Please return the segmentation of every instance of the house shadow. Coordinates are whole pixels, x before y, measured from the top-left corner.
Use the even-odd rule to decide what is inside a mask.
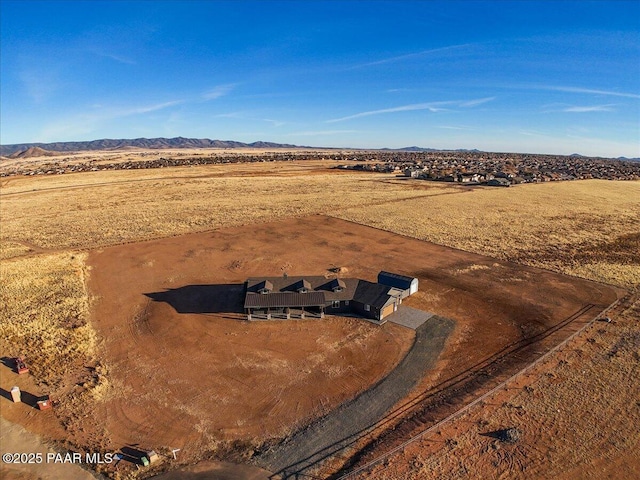
[[[164,302],[172,306],[177,313],[194,313],[198,314],[213,313],[243,313],[245,286],[244,284],[212,284],[208,285],[191,285],[170,289],[160,292],[147,293],[144,295],[156,302]]]

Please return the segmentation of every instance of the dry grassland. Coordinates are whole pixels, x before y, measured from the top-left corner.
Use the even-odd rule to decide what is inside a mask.
[[[477,406],[455,423],[464,429],[464,433],[458,433],[455,428],[445,426],[441,435],[434,434],[408,447],[403,455],[396,457],[385,467],[381,466],[366,476],[386,480],[430,478],[484,478],[509,479],[548,478],[568,480],[581,478],[616,479],[638,478],[640,474],[640,401],[640,386],[637,381],[640,376],[640,334],[637,323],[640,316],[640,299],[636,295],[635,302],[619,315],[613,324],[593,324],[583,335],[585,342],[567,349],[550,359],[545,373],[527,376],[527,385],[506,401],[490,398],[483,407]],[[512,444],[502,442],[485,434],[515,426],[520,432],[520,439]]]
[[[346,207],[357,207],[445,192],[449,188],[438,185],[425,189],[411,189],[395,182],[385,182],[389,177],[362,175],[357,173],[345,174],[319,173],[313,174],[241,176],[235,177],[218,176],[189,178],[174,178],[182,173],[198,170],[201,175],[210,169],[163,169],[165,177],[157,177],[158,173],[132,172],[125,176],[102,172],[68,176],[68,185],[78,182],[93,184],[84,188],[64,189],[59,177],[52,177],[51,188],[46,178],[29,180],[4,187],[0,209],[4,224],[0,236],[4,241],[23,242],[46,248],[86,248],[201,231],[227,226],[235,226],[294,216],[314,214],[333,214]],[[30,186],[38,191],[17,194]],[[138,181],[125,181],[128,177]]]
[[[70,365],[81,365],[95,359],[98,340],[89,322],[89,299],[85,279],[85,254],[72,252],[40,253],[40,248],[52,249],[89,248],[310,214],[326,214],[456,248],[636,289],[640,279],[640,182],[583,181],[521,186],[507,189],[465,189],[425,182],[397,181],[388,175],[327,171],[308,165],[266,164],[87,173],[3,180],[0,198],[0,252],[2,281],[0,287],[0,354],[12,356],[27,352],[34,374],[54,388]],[[541,377],[533,387],[533,393],[522,392],[510,403],[523,406],[527,423],[548,426],[547,436],[556,434],[570,440],[548,439],[548,450],[535,450],[535,438],[527,437],[533,446],[526,453],[534,458],[562,458],[547,471],[561,473],[561,466],[582,466],[590,450],[605,449],[600,457],[605,459],[638,446],[638,431],[625,418],[636,406],[630,399],[630,381],[638,378],[638,304],[626,314],[628,328],[620,325],[614,339],[601,333],[552,377]],[[440,475],[451,478],[473,470],[474,460],[486,454],[488,440],[473,431],[456,440],[461,448],[477,448],[466,460],[453,442],[431,459],[414,456],[413,471],[389,478],[417,478]],[[541,467],[527,467],[531,460],[519,459],[517,451],[496,450],[493,454],[499,478],[510,478],[513,465],[528,469],[535,476],[553,477]],[[513,422],[523,409],[504,406],[483,429]],[[580,398],[589,404],[572,410],[557,405]],[[585,415],[596,401],[609,405]],[[95,390],[99,398],[107,381],[98,381]],[[602,445],[601,427],[611,431],[604,438],[612,444]],[[621,345],[616,354],[609,355],[617,341]],[[566,449],[567,442],[575,442],[579,446]],[[626,388],[623,396],[612,393]],[[327,368],[327,376],[339,374]]]
[[[30,247],[24,244],[17,242],[8,241],[0,240],[0,260],[4,260],[16,257],[22,256],[33,251]]]
[[[446,195],[381,205],[374,209],[363,206],[340,211],[335,216],[363,224],[460,249],[630,288],[640,285],[640,182],[616,182],[592,180],[588,181],[525,185],[507,189],[478,189],[459,195]]]
[[[8,357],[26,354],[32,374],[51,387],[56,387],[70,368],[89,361],[95,357],[97,341],[96,333],[89,323],[89,307],[85,281],[85,264],[86,254],[66,253],[21,258],[3,262],[1,269],[0,298],[0,352]]]

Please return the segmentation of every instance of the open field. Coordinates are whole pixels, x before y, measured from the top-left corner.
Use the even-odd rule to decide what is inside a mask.
[[[244,164],[238,167],[178,168],[146,171],[96,172],[38,179],[20,179],[4,181],[0,205],[3,226],[0,240],[15,242],[25,242],[44,248],[58,248],[93,247],[208,230],[226,226],[250,224],[280,218],[318,213],[331,213],[347,207],[363,206],[427,195],[435,195],[454,190],[442,185],[435,185],[423,188],[407,188],[404,184],[357,173],[336,174],[330,171],[285,163],[271,171],[264,168],[257,174],[259,165]],[[82,181],[82,187],[73,186]]]
[[[262,275],[267,268],[294,273],[298,267],[326,269],[341,262],[351,268],[349,275],[371,277],[379,264],[417,272],[422,288],[411,305],[472,323],[460,327],[452,337],[449,350],[437,368],[460,368],[468,359],[450,352],[465,352],[477,359],[485,352],[474,350],[474,345],[488,346],[489,350],[520,335],[534,332],[499,319],[518,308],[538,302],[527,293],[498,306],[499,314],[494,318],[487,299],[511,297],[503,292],[536,284],[546,276],[509,266],[504,259],[637,289],[640,267],[635,251],[640,229],[640,183],[587,181],[522,186],[498,190],[458,188],[440,184],[399,180],[390,175],[329,171],[323,162],[283,162],[203,167],[110,172],[4,179],[0,196],[3,301],[0,322],[15,335],[17,320],[43,332],[38,338],[57,349],[43,349],[37,362],[52,388],[42,382],[24,385],[30,392],[76,395],[46,418],[3,401],[2,416],[52,438],[71,438],[74,442],[119,448],[126,437],[124,430],[109,432],[101,425],[72,419],[95,412],[104,419],[115,404],[112,393],[130,394],[140,372],[148,372],[151,390],[157,382],[159,398],[145,397],[157,405],[137,427],[136,439],[152,438],[158,413],[166,408],[186,417],[191,406],[201,413],[207,406],[202,397],[180,409],[169,401],[183,384],[162,385],[161,373],[127,368],[129,351],[108,341],[110,332],[96,312],[110,295],[98,294],[95,259],[111,249],[90,253],[90,271],[84,252],[70,252],[167,236],[165,255],[146,254],[130,265],[133,278],[143,279],[133,292],[115,283],[124,297],[190,284],[242,281],[247,273]],[[539,450],[549,456],[563,450],[558,440],[571,432],[581,441],[598,438],[601,444],[618,441],[608,423],[613,411],[622,411],[621,422],[634,413],[620,406],[616,392],[623,390],[631,394],[628,366],[607,374],[616,365],[600,363],[583,375],[581,365],[637,331],[638,308],[627,311],[616,326],[628,328],[616,338],[585,344],[580,359],[563,365],[564,382],[553,387],[566,389],[566,399],[578,389],[585,400],[566,410],[574,418],[594,410],[590,423],[561,421],[551,435],[540,437]],[[373,239],[385,233],[372,230],[357,250],[359,240],[348,233],[361,227],[350,223],[306,248],[308,227],[302,233],[270,227],[267,222],[318,213],[335,216],[497,258],[476,257],[448,265],[440,255],[387,250],[390,245]],[[162,341],[174,329],[175,310],[163,302],[151,302],[149,322],[119,333],[134,343],[133,358],[161,362]],[[328,406],[350,396],[394,365],[411,342],[406,338],[375,368],[347,389],[331,393]],[[327,348],[353,330],[351,323],[328,324],[329,333],[313,330],[311,321],[288,333],[309,342],[305,348],[318,348],[317,339],[327,335]],[[198,431],[194,447],[201,452],[224,446],[223,433],[245,429],[245,452],[254,440],[247,426],[235,426],[208,438]],[[196,248],[177,235],[258,223],[230,241],[221,231],[202,234],[201,247]],[[344,378],[349,361],[333,351],[318,379]],[[623,469],[637,468],[638,458],[630,456],[626,439],[615,454],[605,454]],[[538,477],[545,477],[543,463],[533,454],[513,465]],[[575,479],[601,458],[582,449],[581,460],[571,463]],[[266,233],[261,243],[239,255],[233,246],[253,236],[255,227]],[[548,401],[532,394],[526,407],[544,416],[552,406]],[[110,320],[134,319],[147,304],[128,301],[129,308]],[[211,332],[210,315],[188,315],[192,328]],[[513,409],[501,403],[486,421],[501,425]],[[480,302],[473,289],[491,277],[493,292]],[[77,368],[67,369],[56,363],[67,347]],[[81,316],[92,305],[91,322],[74,327],[67,322]],[[544,321],[552,320],[557,307],[568,315],[572,313],[568,303],[543,312]],[[363,346],[363,356],[383,340],[368,336]],[[16,344],[0,343],[2,356],[15,355]],[[266,433],[277,436],[287,429],[275,420]],[[120,278],[129,278],[106,260],[101,266]],[[480,329],[479,318],[490,318],[494,331]],[[122,253],[144,247],[145,243],[113,248]],[[6,390],[14,380],[3,369],[2,388]],[[557,289],[550,286],[534,294],[553,297]],[[243,366],[254,374],[263,357]],[[324,407],[311,405],[307,411],[310,417],[321,413]],[[163,258],[181,257],[178,269]],[[179,374],[180,357],[176,357],[170,371]],[[423,389],[439,377],[436,372],[426,378]],[[264,341],[278,343],[277,335],[272,331]],[[221,325],[237,325],[237,320],[220,319]],[[203,353],[196,353],[193,361],[200,367]],[[419,478],[420,473],[405,471],[406,478]],[[359,269],[364,261],[373,266],[371,271]],[[317,251],[327,252],[324,257],[308,258]],[[130,420],[118,413],[114,423]],[[111,363],[95,364],[113,354]],[[328,371],[332,363],[344,371]],[[277,357],[265,360],[275,368]],[[224,381],[212,374],[206,381]],[[203,273],[202,264],[215,266]],[[156,329],[146,333],[147,324]]]
[[[133,443],[166,452],[169,447],[183,449],[182,462],[194,462],[208,455],[225,456],[232,444],[236,455],[249,456],[266,442],[277,440],[371,386],[394,367],[410,347],[413,331],[389,323],[380,328],[357,319],[328,318],[320,321],[244,323],[236,305],[241,304],[243,279],[265,272],[328,273],[331,266],[340,265],[352,276],[373,279],[379,269],[405,272],[420,279],[422,290],[406,301],[411,306],[438,312],[456,322],[456,328],[439,360],[419,383],[422,390],[433,386],[436,379],[449,378],[518,341],[541,333],[586,307],[598,311],[617,297],[614,291],[601,285],[471,254],[322,216],[300,218],[98,249],[88,254],[89,288],[93,296],[92,322],[104,344],[100,356],[107,368],[110,390],[92,404],[61,400],[61,411],[92,409],[92,418],[79,425],[67,425],[65,436],[73,445],[111,450]],[[257,253],[268,244],[268,256]],[[225,300],[211,303],[217,295]]]
[[[504,190],[483,188],[474,190],[465,194],[416,199],[401,203],[381,205],[374,210],[364,206],[340,211],[334,215],[341,218],[449,246],[529,265],[536,266],[630,288],[640,284],[640,199],[640,182],[612,182],[599,180],[565,182],[525,185]]]
[[[640,402],[640,387],[636,381],[640,374],[640,331],[637,324],[640,314],[640,298],[637,294],[613,311],[615,320],[612,324],[594,323],[563,350],[529,372],[526,376],[508,384],[506,388],[439,430],[407,446],[404,450],[366,473],[351,479],[406,480],[420,478],[487,478],[508,479],[557,478],[565,480],[586,478],[613,479],[639,478],[640,472]],[[512,443],[501,441],[494,433],[507,428],[516,428],[520,433],[519,439]]]
[[[94,361],[97,351],[97,337],[89,318],[89,296],[86,288],[85,253],[63,253],[21,258],[3,264],[0,296],[3,300],[0,306],[0,345],[3,354],[11,357],[27,354],[32,363],[31,372],[52,388],[59,387],[60,373],[71,366],[83,365]],[[60,358],[64,358],[64,365],[60,365]]]

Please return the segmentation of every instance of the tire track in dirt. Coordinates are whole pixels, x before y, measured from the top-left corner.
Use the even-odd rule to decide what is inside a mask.
[[[372,441],[349,459],[346,465],[336,474],[331,477],[337,480],[351,478],[384,460],[410,443],[428,433],[478,403],[505,383],[538,363],[593,322],[597,318],[616,305],[617,301],[594,316],[598,308],[593,304],[587,304],[554,326],[530,338],[522,340],[506,347],[502,351],[420,396],[414,403],[418,410],[409,413],[401,423],[392,431],[385,432],[378,438]],[[371,456],[378,454],[378,448],[383,445],[387,448],[385,453],[371,460]]]
[[[386,377],[377,384],[353,400],[346,403],[278,445],[258,456],[253,462],[258,465],[286,478],[298,475],[304,471],[361,439],[363,435],[375,428],[378,421],[384,417],[385,413],[410,392],[421,379],[425,371],[434,365],[448,338],[454,327],[454,322],[443,317],[433,316],[416,330],[416,338],[411,349],[397,367]]]

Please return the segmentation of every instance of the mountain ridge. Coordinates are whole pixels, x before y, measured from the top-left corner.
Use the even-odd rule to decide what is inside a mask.
[[[0,145],[0,155],[8,156],[35,148],[53,152],[67,152],[93,150],[115,150],[130,147],[151,149],[174,148],[226,148],[230,149],[237,148],[310,148],[303,146],[262,141],[250,143],[226,140],[213,140],[205,138],[201,139],[181,137],[166,138],[161,136],[156,138],[116,139],[101,139],[89,141],[77,141],[44,143],[40,142]]]

